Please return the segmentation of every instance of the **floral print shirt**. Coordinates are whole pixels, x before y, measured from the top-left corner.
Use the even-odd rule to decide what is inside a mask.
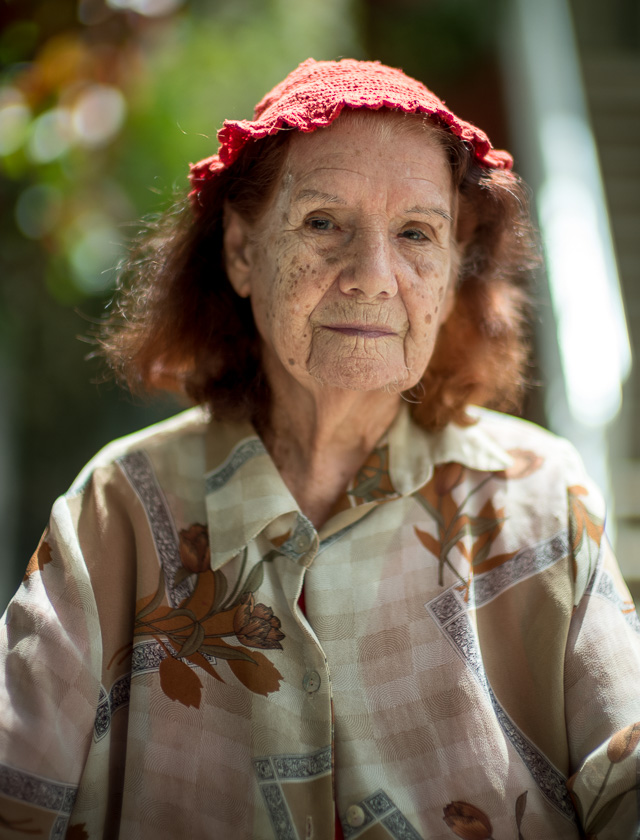
[[[0,630],[0,832],[1,838],[288,840],[331,840],[336,809],[347,840],[613,838],[636,838],[640,811],[640,624],[603,533],[603,506],[569,443],[523,421],[478,409],[476,424],[431,435],[415,426],[404,409],[318,532],[301,512],[252,427],[215,423],[199,408],[103,449],[54,507],[50,523]]]

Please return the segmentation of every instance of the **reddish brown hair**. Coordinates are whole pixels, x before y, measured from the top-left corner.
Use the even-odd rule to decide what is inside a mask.
[[[182,392],[197,403],[208,403],[218,419],[250,419],[264,425],[269,419],[270,390],[261,366],[260,345],[249,302],[233,292],[223,265],[223,209],[226,202],[248,221],[255,221],[266,206],[284,165],[291,130],[248,144],[236,162],[216,178],[202,183],[194,203],[184,199],[151,225],[139,239],[121,273],[115,308],[101,332],[101,350],[120,380],[134,391],[162,389]],[[441,329],[431,361],[420,384],[408,394],[416,421],[431,431],[450,423],[469,424],[466,408],[471,402],[503,410],[516,410],[521,396],[528,353],[526,330],[527,280],[536,260],[535,238],[529,218],[526,193],[521,181],[511,173],[477,165],[466,143],[431,122],[428,130],[446,148],[459,198],[457,237],[461,251],[455,308]]]

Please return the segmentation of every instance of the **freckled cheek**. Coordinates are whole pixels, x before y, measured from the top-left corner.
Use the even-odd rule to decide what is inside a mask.
[[[268,319],[265,325],[275,345],[280,348],[280,352],[285,354],[289,365],[292,351],[299,362],[299,353],[305,354],[307,345],[311,336],[309,317],[316,303],[315,298],[308,300],[301,294],[294,289],[286,287],[279,290],[277,295],[265,310]]]
[[[307,318],[317,303],[317,296],[314,294],[309,295],[309,291],[305,285],[294,282],[280,289],[275,301],[274,307],[284,319],[293,317],[297,320]]]

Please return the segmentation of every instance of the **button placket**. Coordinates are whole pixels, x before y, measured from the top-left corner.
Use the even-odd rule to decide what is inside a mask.
[[[311,670],[312,671],[307,671],[303,677],[302,684],[304,690],[310,695],[315,694],[319,689],[321,685],[321,678],[317,671]]]

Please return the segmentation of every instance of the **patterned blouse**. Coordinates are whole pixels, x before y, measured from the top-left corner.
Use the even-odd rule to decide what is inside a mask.
[[[540,840],[544,838],[636,838],[640,818],[640,623],[603,533],[603,505],[570,445],[531,424],[479,409],[477,424],[430,435],[414,425],[403,409],[318,532],[301,512],[252,427],[214,423],[203,409],[195,409],[107,447],[85,468],[69,492],[54,504],[52,518],[0,629],[0,838],[258,840],[331,840],[336,808],[346,840]]]

